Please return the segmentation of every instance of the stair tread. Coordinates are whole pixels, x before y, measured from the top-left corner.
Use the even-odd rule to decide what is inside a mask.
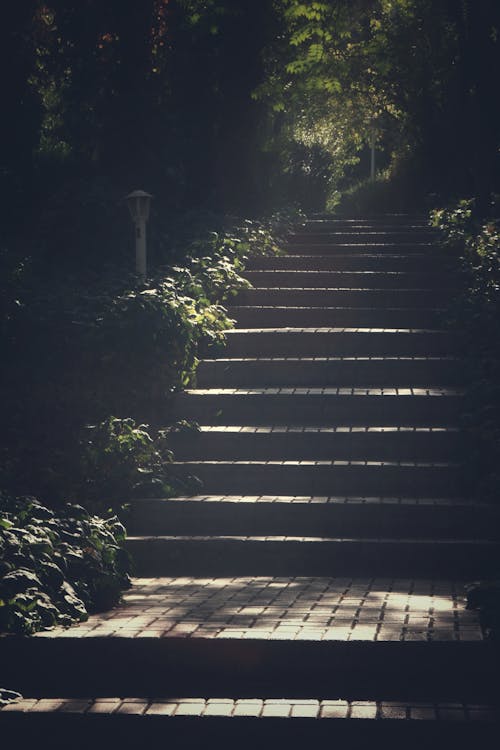
[[[426,248],[431,249],[437,253],[447,257],[445,253],[437,246],[436,241],[421,240],[403,241],[399,240],[387,241],[374,241],[367,238],[376,233],[367,232],[363,234],[364,242],[358,241],[347,242],[343,241],[339,243],[331,242],[315,241],[307,238],[306,234],[299,236],[305,241],[301,242],[297,241],[299,235],[292,236],[296,238],[294,242],[289,242],[286,246],[287,249],[297,246],[305,245],[309,247],[324,247],[330,244],[336,248],[362,248],[366,247],[375,248],[383,248],[388,247],[397,249],[418,248]],[[353,239],[357,239],[361,237],[361,233],[349,233]],[[340,232],[336,234],[345,238],[348,233],[344,232]],[[328,232],[321,235],[326,239],[330,236]],[[382,235],[379,240],[383,240]]]
[[[315,310],[334,311],[343,310],[358,311],[363,310],[370,311],[379,310],[380,308],[372,306],[336,306],[314,305],[276,305],[248,304],[244,305],[240,304],[227,306],[228,312],[244,309],[245,310],[249,309],[254,310]],[[424,308],[406,307],[390,307],[384,308],[384,312],[406,312],[410,311],[421,314],[430,311],[438,313],[443,313],[446,308],[428,307]]]
[[[422,433],[426,434],[433,433],[456,433],[460,432],[459,428],[447,426],[365,426],[353,426],[349,425],[327,426],[300,426],[274,425],[198,425],[198,431],[202,433],[213,433],[264,434],[313,434],[352,433],[357,434],[376,433]]]
[[[374,277],[385,277],[404,282],[416,278],[421,278],[423,275],[423,271],[395,270],[380,270],[368,269],[356,270],[316,269],[261,269],[255,267],[245,271],[241,274],[247,278],[258,278],[263,275],[268,276],[275,275],[277,280],[281,277],[293,276],[304,277],[313,279],[320,276],[332,277],[332,279],[352,276],[359,279],[360,281],[369,280]],[[438,270],[429,272],[424,275],[429,277],[436,276],[449,279],[450,275],[449,271]],[[453,278],[459,276],[459,272],[455,271],[451,274]],[[363,286],[354,288],[365,288]]]
[[[465,585],[460,581],[420,579],[396,579],[311,576],[236,576],[219,577],[190,575],[181,577],[135,578],[133,588],[124,594],[123,604],[111,612],[90,616],[87,622],[72,627],[70,631],[59,628],[34,635],[37,641],[64,637],[84,640],[101,636],[131,638],[141,637],[166,638],[185,637],[192,640],[218,638],[267,640],[279,637],[290,640],[360,641],[378,643],[386,641],[416,640],[466,642],[483,640],[477,612],[465,609]]]
[[[252,288],[244,291],[266,292],[267,291],[302,291],[312,292],[319,291],[336,292],[340,291],[345,292],[380,292],[385,294],[398,293],[405,293],[430,292],[435,293],[440,290],[441,295],[445,291],[450,293],[454,289],[438,290],[435,287],[400,287],[394,288],[353,286],[326,286],[322,285],[314,287],[300,286],[281,286],[277,285],[275,286],[252,286]]]
[[[140,535],[131,535],[127,537],[128,542],[141,541],[205,541],[209,542],[218,541],[257,542],[289,542],[350,544],[350,543],[375,545],[386,544],[395,546],[408,544],[429,546],[444,545],[448,546],[475,545],[500,547],[499,540],[483,539],[457,538],[451,539],[447,538],[383,537],[343,537],[321,536],[304,536],[288,534],[247,535],[229,534],[142,534]]]
[[[0,711],[4,714],[55,714],[100,715],[118,717],[136,716],[151,717],[181,718],[215,717],[253,719],[265,720],[269,718],[312,720],[348,721],[353,722],[381,719],[399,723],[404,722],[421,721],[445,723],[450,722],[496,722],[500,720],[500,709],[492,704],[435,702],[381,701],[351,701],[336,699],[267,698],[263,695],[238,699],[233,697],[173,697],[169,699],[162,695],[157,698],[124,697],[90,698],[76,699],[64,697],[56,698],[26,698],[5,706],[0,705]]]
[[[383,460],[385,461],[367,460],[290,460],[286,459],[278,460],[228,460],[220,459],[198,460],[174,460],[171,466],[212,465],[251,466],[319,466],[324,467],[328,466],[333,467],[404,467],[427,468],[431,467],[452,468],[460,466],[459,462],[441,461],[432,462],[428,461],[411,461],[407,460],[395,461]]]
[[[413,356],[407,355],[393,356],[395,355],[363,355],[359,356],[347,355],[343,355],[337,356],[333,355],[325,356],[320,355],[314,356],[296,356],[292,355],[270,356],[263,355],[259,356],[244,357],[240,356],[232,357],[220,357],[214,358],[204,357],[200,362],[235,362],[258,361],[266,362],[270,361],[301,362],[312,362],[317,361],[326,362],[330,361],[334,362],[345,361],[353,362],[360,361],[443,361],[449,361],[456,362],[463,361],[461,357],[450,355],[429,355],[431,356],[417,355]]]
[[[225,330],[225,336],[233,336],[237,334],[255,335],[261,333],[273,333],[281,335],[289,333],[310,334],[323,333],[342,334],[346,333],[351,334],[388,334],[397,335],[402,333],[407,334],[425,334],[431,336],[454,334],[447,329],[423,328],[416,327],[414,328],[402,327],[398,328],[380,327],[334,327],[330,326],[304,327],[288,326],[290,327],[263,327],[258,329],[252,328],[236,328]]]
[[[285,254],[274,256],[265,256],[262,258],[252,259],[252,262],[258,262],[262,260],[266,262],[271,260],[279,262],[283,259],[292,259],[296,260],[301,258],[306,259],[312,264],[317,259],[331,259],[333,255],[329,254],[319,253],[316,255],[306,254],[308,255],[289,254],[283,253]],[[367,258],[372,257],[376,259],[399,258],[407,259],[409,255],[399,252],[393,253],[380,253],[364,254]],[[439,254],[437,258],[449,259],[452,263],[455,259],[445,254]],[[336,252],[334,258],[351,258],[350,254],[343,255]],[[421,257],[427,259],[430,255],[427,253],[421,253]],[[419,255],[415,253],[412,253],[411,257],[414,258]]]
[[[294,356],[266,356],[244,357],[237,357],[203,358],[200,362],[218,362],[222,363],[249,362],[340,362],[389,362],[400,361],[409,362],[413,361],[422,362],[459,362],[464,361],[459,357],[449,355],[437,356],[386,356],[375,355],[371,356],[304,356],[300,357]]]
[[[188,389],[183,392],[189,396],[203,396],[230,395],[241,396],[252,395],[275,396],[339,396],[368,397],[398,397],[402,396],[423,397],[439,397],[460,396],[464,395],[464,389],[456,387],[440,387],[434,386],[425,388],[420,386],[416,387],[408,386],[404,387],[376,387],[372,388],[366,387],[313,387],[309,388],[303,387],[272,387],[210,388]]]
[[[132,504],[195,503],[214,504],[267,504],[300,505],[373,506],[436,507],[464,507],[476,509],[483,508],[492,508],[500,511],[497,503],[491,503],[476,501],[470,498],[434,498],[347,496],[254,495],[203,494],[197,495],[157,498],[140,498],[132,500]]]

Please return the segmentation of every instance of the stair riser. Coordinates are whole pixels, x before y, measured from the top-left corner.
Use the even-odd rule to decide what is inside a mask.
[[[170,437],[169,443],[177,460],[333,460],[444,461],[457,460],[463,440],[462,436],[456,432],[413,433],[405,432],[316,434],[311,432],[297,433],[278,433],[266,434],[205,432],[190,434],[175,434]]]
[[[391,289],[295,289],[256,288],[243,290],[235,297],[234,302],[237,306],[247,305],[284,306],[288,305],[292,306],[365,307],[398,308],[434,308],[441,309],[451,302],[451,290],[421,289]]]
[[[348,243],[399,243],[403,244],[410,243],[438,243],[439,235],[435,232],[422,230],[404,231],[386,231],[382,228],[378,228],[372,232],[368,227],[360,230],[342,231],[313,232],[311,231],[291,234],[286,238],[289,244],[306,242],[317,243],[328,243],[334,245]]]
[[[250,536],[323,536],[335,538],[402,538],[409,539],[500,538],[500,510],[486,508],[393,504],[341,504],[262,502],[207,502],[164,500],[145,500],[133,503],[127,529],[131,535],[174,535],[201,536],[205,535]]]
[[[340,576],[348,575],[392,577],[397,569],[399,577],[433,577],[438,570],[440,576],[452,578],[456,576],[472,579],[482,575],[498,562],[499,546],[444,545],[443,549],[434,542],[361,542],[269,542],[225,540],[193,541],[150,539],[146,542],[130,540],[127,546],[132,556],[137,574],[148,577],[157,575],[178,576],[198,575],[209,576],[238,576],[263,575],[286,576],[324,576],[333,573]]]
[[[428,223],[425,219],[421,220],[404,220],[392,221],[372,219],[362,219],[346,220],[338,219],[336,220],[306,221],[303,226],[296,226],[293,233],[298,234],[302,232],[318,234],[318,233],[347,232],[393,232],[419,234],[420,232],[431,233],[437,231],[429,227]]]
[[[325,225],[341,223],[350,224],[362,223],[375,224],[387,224],[393,226],[407,225],[416,226],[424,226],[428,229],[429,225],[427,212],[417,212],[413,213],[403,212],[389,212],[384,214],[376,213],[360,216],[349,212],[342,215],[333,215],[327,212],[315,212],[307,217],[299,226],[312,226],[317,225],[321,226]]]
[[[236,325],[243,328],[288,327],[369,327],[391,328],[398,327],[412,328],[416,327],[431,328],[441,328],[445,317],[444,310],[411,309],[349,308],[267,307],[260,307],[228,307],[228,314],[230,318],[236,321]]]
[[[185,464],[174,464],[172,470],[175,476],[185,480],[194,475],[203,483],[203,492],[210,494],[238,494],[242,492],[253,495],[364,496],[429,497],[435,496],[448,497],[458,497],[464,489],[460,471],[457,467],[444,466],[428,467],[394,466],[347,466],[248,464],[215,464],[194,462]]]
[[[69,736],[72,748],[85,750],[89,748],[116,747],[124,748],[155,747],[160,737],[162,745],[197,750],[202,747],[226,750],[233,747],[253,749],[259,746],[297,748],[305,747],[311,743],[342,744],[352,748],[374,746],[397,750],[403,746],[406,750],[419,750],[434,743],[441,747],[451,746],[456,750],[482,744],[487,747],[497,726],[486,722],[413,721],[395,720],[380,721],[298,718],[287,720],[277,717],[264,718],[238,717],[227,719],[218,717],[162,716],[146,717],[121,714],[80,716],[76,714],[3,713],[0,720],[3,736],[16,738],[16,750],[31,750],[33,743],[32,737],[37,736],[37,750],[67,750]]]
[[[317,331],[313,332],[278,332],[268,331],[246,333],[235,331],[227,334],[225,346],[219,350],[222,357],[287,356],[297,357],[318,356],[371,356],[375,357],[408,356],[452,356],[457,354],[459,338],[448,332],[438,333],[398,333],[344,332],[334,333]]]
[[[247,270],[313,270],[336,271],[369,271],[420,272],[424,266],[432,273],[453,273],[457,267],[457,261],[445,256],[430,252],[420,254],[414,253],[407,255],[387,254],[376,254],[342,255],[338,253],[328,255],[306,256],[294,255],[261,257],[250,259],[247,264]]]
[[[463,399],[457,396],[366,396],[334,395],[330,396],[270,395],[208,395],[180,394],[174,404],[174,414],[177,418],[192,419],[201,424],[263,425],[352,426],[457,426]]]
[[[424,253],[441,258],[442,252],[438,246],[431,242],[423,241],[404,242],[386,241],[372,241],[354,239],[340,243],[335,243],[326,238],[322,241],[317,239],[311,240],[304,238],[300,242],[298,238],[293,242],[286,245],[285,249],[287,255],[312,255],[331,254],[333,258],[337,254],[343,255],[347,254],[360,255],[367,254],[371,255],[384,252],[389,255],[398,254],[410,255],[414,253],[420,255]]]
[[[110,696],[163,697],[182,696],[295,697],[314,698],[322,696],[372,700],[375,695],[380,700],[471,701],[480,702],[498,694],[498,683],[495,679],[499,653],[493,644],[478,643],[366,642],[341,642],[164,638],[128,638],[110,637],[77,639],[67,637],[56,639],[11,639],[1,651],[3,682],[13,689],[22,689],[25,696]]]
[[[270,271],[262,270],[247,271],[242,275],[255,287],[280,287],[317,288],[321,287],[336,288],[350,288],[357,289],[362,288],[395,290],[400,289],[434,289],[438,290],[458,288],[458,276],[450,272],[446,273],[416,272],[378,272],[366,271],[360,272],[318,271],[314,269],[307,272],[279,270]]]
[[[406,386],[410,383],[414,386],[458,386],[462,384],[464,375],[463,365],[453,360],[422,361],[416,360],[381,360],[320,362],[278,361],[254,361],[206,360],[201,362],[197,371],[197,383],[199,388],[222,387],[285,387],[289,386],[356,387]]]

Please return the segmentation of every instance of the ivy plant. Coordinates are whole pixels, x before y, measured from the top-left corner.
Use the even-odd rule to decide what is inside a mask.
[[[2,495],[0,515],[0,632],[23,634],[29,634],[58,625],[66,626],[86,620],[89,612],[107,609],[119,603],[122,590],[130,586],[128,553],[121,546],[126,531],[116,516],[105,519],[92,515],[79,505],[68,505],[56,513],[32,497],[12,498]]]

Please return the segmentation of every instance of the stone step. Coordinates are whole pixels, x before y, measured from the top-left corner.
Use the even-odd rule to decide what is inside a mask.
[[[409,254],[385,253],[376,252],[372,254],[366,253],[353,254],[352,252],[344,255],[337,253],[324,255],[320,254],[267,256],[252,258],[246,263],[247,270],[289,270],[296,271],[307,270],[347,272],[385,271],[400,272],[421,272],[424,267],[429,269],[430,273],[454,273],[458,267],[458,259],[433,251],[423,253],[413,252]]]
[[[84,750],[90,747],[155,747],[160,739],[167,746],[198,749],[202,747],[227,749],[231,748],[280,747],[299,748],[313,743],[342,743],[350,747],[421,748],[432,743],[437,747],[469,748],[473,744],[489,745],[493,734],[498,730],[500,716],[498,706],[484,704],[393,701],[291,698],[169,697],[161,693],[158,698],[59,698],[25,699],[0,711],[0,730],[4,736],[17,737],[16,748],[23,750],[33,746],[25,737],[37,737],[37,747],[43,750],[66,750],[71,736],[71,747]]]
[[[308,239],[305,235],[301,238],[295,237],[293,242],[290,242],[283,247],[287,255],[310,255],[315,256],[319,255],[330,254],[334,257],[338,254],[344,256],[348,254],[359,256],[378,254],[398,255],[402,254],[409,255],[416,254],[420,257],[423,253],[434,257],[448,257],[436,243],[428,241],[421,241],[415,240],[406,242],[390,241],[369,241],[356,238],[351,241],[340,242],[333,242],[326,236],[322,239],[318,237]]]
[[[374,229],[367,227],[362,229],[335,229],[328,231],[300,231],[288,234],[287,239],[288,244],[307,242],[319,242],[340,245],[347,243],[384,243],[399,244],[422,242],[438,242],[440,234],[435,231],[423,228],[409,230],[378,227]]]
[[[392,327],[397,325],[411,328],[412,327],[438,328],[446,322],[446,311],[441,309],[412,308],[348,307],[335,307],[277,306],[252,306],[231,306],[227,308],[229,317],[235,321],[237,327],[251,328],[276,327],[310,327],[337,326],[358,327],[367,326]]]
[[[383,717],[381,703],[408,703],[415,709],[413,718],[461,719],[487,701],[497,703],[499,692],[496,678],[499,643],[485,640],[476,613],[464,609],[464,586],[459,580],[427,579],[282,576],[209,577],[204,570],[203,577],[190,576],[135,579],[133,588],[125,593],[123,604],[112,612],[92,615],[89,620],[68,630],[59,627],[31,638],[13,637],[0,639],[0,658],[4,683],[26,695],[21,707],[10,705],[0,710],[0,727],[9,727],[7,715],[53,713],[107,716],[111,713],[124,716],[152,715],[200,716],[220,715],[213,704],[230,696],[241,706],[244,701],[281,701],[281,712],[276,706],[270,715],[285,716],[283,696],[302,705],[337,699],[333,716],[346,717],[346,700],[355,711],[347,716]],[[377,713],[365,705],[377,696]],[[440,704],[442,713],[430,712],[428,704]],[[187,695],[205,696],[205,701],[181,699]],[[60,696],[67,696],[64,704],[56,702]],[[50,735],[50,748],[58,737]],[[156,702],[170,705],[149,707]],[[95,697],[89,707],[88,695]],[[26,723],[22,737],[28,736]]]
[[[329,575],[390,577],[396,571],[400,577],[433,577],[437,572],[447,578],[459,577],[470,579],[494,577],[500,551],[500,542],[483,540],[342,538],[295,536],[195,536],[151,536],[128,537],[126,547],[132,557],[134,573],[141,576],[265,576],[325,576]]]
[[[351,307],[410,308],[442,308],[452,302],[454,290],[419,289],[332,288],[256,287],[239,291],[233,302],[238,306],[246,305],[257,306],[261,305],[272,306]]]
[[[418,228],[423,227],[429,230],[429,218],[427,214],[412,214],[396,213],[380,214],[364,216],[342,216],[322,213],[324,214],[313,214],[306,218],[299,226],[307,228],[316,228],[320,229],[331,226],[346,225],[346,226],[361,225],[371,225],[375,226],[384,225],[395,228],[403,226],[409,228]]]
[[[321,356],[418,357],[416,356],[437,357],[456,355],[459,348],[460,337],[457,333],[450,331],[417,328],[409,329],[400,328],[330,327],[304,328],[286,328],[239,329],[226,331],[226,344],[218,349],[224,357],[232,357],[291,356],[296,357]],[[215,351],[217,347],[212,347],[210,351]]]
[[[209,556],[207,548],[197,564],[203,571],[199,578],[189,574],[187,565],[180,578],[136,578],[132,589],[125,593],[123,605],[110,612],[92,615],[89,620],[68,630],[57,628],[30,638],[14,637],[0,639],[1,682],[29,697],[137,696],[141,697],[182,695],[296,698],[333,696],[359,700],[390,700],[478,703],[498,696],[497,670],[499,643],[484,641],[477,614],[464,609],[464,585],[457,579],[376,578],[373,571],[366,577],[272,575],[236,577],[226,569],[222,578],[211,576],[203,566]],[[403,569],[413,563],[417,552],[427,562],[417,543],[398,546]],[[442,545],[441,557],[453,557],[461,546],[473,563],[470,546],[461,543]],[[144,550],[149,553],[168,554],[169,540],[157,540]],[[182,542],[172,540],[191,566],[195,549],[180,549]],[[359,542],[345,542],[357,567]],[[328,564],[337,570],[341,553],[338,548]],[[293,549],[284,542],[283,553],[288,557]],[[331,542],[316,542],[316,547],[331,547]],[[171,564],[182,568],[182,561],[176,557]],[[464,567],[463,556],[455,572]]]
[[[408,388],[397,389],[364,388],[282,388],[204,389],[190,390],[177,394],[173,403],[174,418],[195,420],[201,424],[267,425],[310,426],[393,426],[436,427],[457,426],[463,400],[460,390],[451,388]]]
[[[385,219],[337,219],[333,220],[307,220],[302,224],[295,227],[292,233],[310,233],[353,232],[365,231],[382,232],[400,232],[416,234],[423,231],[436,233],[436,230],[430,226],[426,220],[416,219],[408,219],[395,222]]]
[[[496,505],[469,502],[458,498],[347,497],[263,495],[199,495],[174,498],[145,499],[132,501],[127,526],[131,535],[188,535],[259,536],[265,535],[282,536],[318,536],[322,534],[332,537],[394,538],[449,539],[457,538],[500,539],[500,508]]]
[[[274,288],[351,288],[355,290],[362,289],[401,289],[405,290],[414,289],[455,289],[459,287],[460,279],[456,272],[441,272],[425,270],[415,271],[398,271],[366,270],[352,271],[330,270],[319,270],[313,268],[306,270],[275,269],[271,270],[260,269],[246,271],[242,274],[254,287],[261,288],[267,287]]]
[[[322,386],[367,387],[386,386],[398,387],[411,383],[422,386],[442,385],[457,386],[464,384],[464,363],[453,357],[277,357],[271,358],[207,359],[200,362],[196,373],[197,384],[199,388],[249,386],[253,387]]]
[[[250,460],[232,461],[216,460],[196,461],[174,461],[171,470],[173,475],[186,482],[193,476],[202,482],[203,492],[210,494],[237,494],[243,490],[250,494],[294,494],[327,495],[332,493],[346,495],[391,495],[405,497],[419,497],[437,494],[447,497],[455,497],[465,489],[462,473],[457,464],[446,462],[401,462],[321,460],[314,461],[270,460],[266,461]]]
[[[461,455],[464,439],[460,431],[454,428],[377,427],[293,427],[273,425],[261,426],[216,426],[208,425],[201,427],[199,431],[183,431],[169,434],[169,445],[177,460],[283,460],[374,460],[395,462],[407,460],[418,461],[452,461]]]

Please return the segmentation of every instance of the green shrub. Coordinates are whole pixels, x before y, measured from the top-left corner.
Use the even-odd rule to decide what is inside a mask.
[[[22,699],[22,695],[20,693],[0,687],[0,707],[8,704],[13,703]]]
[[[472,241],[477,228],[477,220],[474,214],[474,199],[461,199],[455,207],[435,209],[430,212],[430,225],[435,228],[441,231],[441,240],[443,245],[453,249],[459,253],[465,252]]]
[[[443,244],[462,258],[466,282],[464,293],[458,299],[454,308],[455,323],[463,335],[469,380],[466,394],[465,423],[469,437],[465,465],[470,491],[481,499],[490,502],[500,502],[500,339],[498,332],[500,317],[500,225],[498,221],[482,219],[478,214],[474,200],[463,200],[451,208],[434,210],[431,215],[431,225],[441,229]],[[470,584],[467,594],[467,608],[479,611],[480,622],[488,638],[498,638],[500,634],[500,582],[496,580]],[[493,573],[497,576],[500,571],[500,561]]]
[[[465,291],[454,306],[453,314],[456,326],[461,330],[469,377],[465,410],[465,423],[470,436],[468,453],[466,463],[472,491],[483,498],[496,501],[500,498],[500,338],[498,334],[498,322],[500,318],[500,224],[493,220],[483,221],[476,211],[474,200],[462,200],[454,207],[436,210],[431,213],[431,225],[441,229],[444,244],[452,251],[461,256],[466,282]]]
[[[472,584],[467,587],[467,609],[479,611],[480,622],[488,638],[497,639],[500,635],[500,580],[488,581]]]
[[[134,497],[160,497],[173,496],[182,492],[191,493],[199,490],[199,484],[195,477],[184,482],[170,473],[170,465],[174,456],[168,446],[169,430],[180,429],[190,430],[197,429],[185,421],[166,430],[154,431],[147,425],[137,424],[132,418],[121,419],[111,417],[96,425],[87,427],[80,445],[78,465],[80,475],[75,478],[71,496],[79,499],[88,508],[101,512],[107,508],[113,508],[121,514],[123,503]]]
[[[129,585],[129,562],[127,553],[120,545],[126,532],[116,517],[105,519],[90,515],[82,506],[68,505],[57,514],[33,498],[9,498],[2,494],[0,517],[0,632],[28,634],[57,625],[68,625],[86,620],[89,612],[110,608],[118,603],[122,590]]]
[[[157,450],[166,450],[158,431],[171,422],[170,395],[192,382],[200,354],[212,345],[222,346],[231,323],[223,306],[240,290],[250,285],[239,275],[249,256],[279,253],[279,240],[301,216],[289,212],[264,223],[230,221],[216,232],[201,231],[181,233],[178,247],[172,239],[165,262],[147,282],[109,271],[98,276],[81,271],[61,276],[43,276],[33,260],[3,263],[0,356],[3,365],[0,376],[3,399],[3,428],[0,440],[0,485],[16,495],[34,494],[52,505],[71,499],[96,503],[100,493],[104,504],[132,497],[141,483],[134,473],[143,472],[141,479],[150,481],[149,491],[170,487],[165,468],[169,454],[164,453],[161,469],[151,454],[148,465],[141,463],[141,434],[132,432],[138,462],[123,472],[121,483],[110,468],[114,459],[119,466],[124,459],[124,436],[114,433],[110,416],[148,422]],[[106,434],[111,442],[105,449],[97,448],[89,459],[89,434],[100,445]],[[92,434],[85,425],[102,425]],[[120,429],[128,429],[125,420]]]

